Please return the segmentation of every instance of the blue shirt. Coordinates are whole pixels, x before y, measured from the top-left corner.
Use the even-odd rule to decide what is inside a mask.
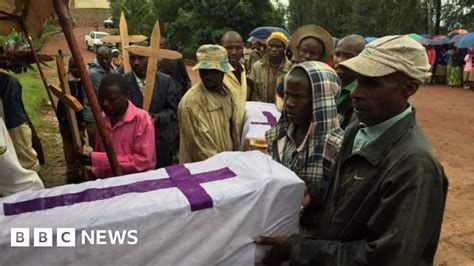
[[[365,146],[377,139],[379,137],[388,129],[413,111],[412,106],[408,106],[404,111],[397,115],[385,121],[375,125],[367,127],[366,128],[364,123],[360,123],[360,128],[356,134],[353,144],[352,153],[358,152]]]

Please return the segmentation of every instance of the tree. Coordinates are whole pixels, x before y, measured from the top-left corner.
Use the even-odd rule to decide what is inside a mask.
[[[312,1],[306,0],[293,0],[289,2],[288,11],[289,20],[288,23],[288,27],[291,32],[295,31],[299,26],[313,23],[311,14],[313,5]]]
[[[186,56],[191,55],[198,46],[208,43],[219,43],[222,35],[229,30],[234,30],[240,33],[244,39],[251,30],[259,26],[284,26],[284,7],[276,8],[267,0],[189,0],[189,2],[181,7],[177,13],[177,17],[174,21],[167,23],[165,27],[170,38],[176,41],[180,42],[189,47],[189,52],[185,51]]]
[[[338,0],[290,0],[288,9],[289,13],[289,26],[292,31],[302,25],[313,23],[321,26],[327,29],[332,35],[340,37],[353,33],[365,35],[381,36],[395,34],[405,34],[414,32],[421,33],[431,31],[437,33],[439,30],[440,21],[445,19],[448,8],[440,10],[441,4],[441,0],[393,0],[386,1],[372,0],[354,0],[350,1]],[[451,21],[455,16],[460,21],[464,21],[464,24],[474,21],[473,17],[466,14],[472,14],[472,8],[474,0],[460,0],[454,5],[458,8],[449,7]]]
[[[465,29],[469,29],[470,31],[474,31],[474,0],[461,0],[454,4],[447,4],[442,7],[442,19],[451,29],[457,21],[462,24]]]
[[[153,0],[149,2],[152,7],[152,11],[158,19],[160,24],[160,28],[163,35],[167,36],[167,25],[172,22],[175,21],[178,16],[179,9],[185,5],[189,4],[190,0]]]
[[[436,34],[440,34],[440,28],[441,16],[442,4],[441,0],[434,0],[435,12],[435,26],[434,33]]]
[[[153,9],[149,1],[145,0],[116,0],[113,2],[111,2],[112,13],[113,17],[117,19],[117,22],[122,10],[126,16],[129,34],[140,34],[150,36],[154,25],[157,19],[156,14],[152,13]]]

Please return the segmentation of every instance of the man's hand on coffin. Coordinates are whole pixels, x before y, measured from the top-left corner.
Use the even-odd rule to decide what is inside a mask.
[[[307,187],[305,186],[304,196],[303,201],[301,206],[303,209],[307,208],[310,204],[311,200],[310,195],[309,195]]]
[[[149,111],[149,114],[152,119],[153,123],[156,123],[154,124],[158,123],[159,119],[159,116],[157,114],[151,113]]]
[[[256,240],[256,244],[261,245],[265,245],[272,246],[271,250],[268,252],[262,262],[265,265],[280,265],[282,262],[290,260],[290,249],[289,236],[269,237],[261,236]]]
[[[304,196],[303,200],[301,204],[300,215],[300,217],[303,216],[304,210],[310,205],[311,199],[306,186],[305,187]]]
[[[81,164],[84,165],[91,165],[91,153],[89,152],[86,152],[82,153],[78,153],[78,158]]]

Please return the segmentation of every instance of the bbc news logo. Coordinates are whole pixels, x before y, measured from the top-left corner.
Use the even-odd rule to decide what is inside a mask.
[[[51,247],[55,246],[60,247],[75,247],[77,243],[75,228],[57,228],[54,235],[53,232],[53,228],[33,228],[33,231],[29,228],[11,228],[11,247]],[[138,242],[138,230],[80,230],[80,245],[136,245]]]

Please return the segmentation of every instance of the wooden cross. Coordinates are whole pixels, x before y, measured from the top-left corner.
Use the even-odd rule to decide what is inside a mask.
[[[121,43],[120,50],[121,48],[123,59],[124,73],[127,73],[131,71],[131,68],[129,63],[129,59],[128,52],[124,48],[131,43],[135,43],[144,41],[148,38],[143,35],[128,35],[128,27],[126,19],[124,14],[122,10],[119,23],[119,29],[120,35],[103,36],[100,40],[104,43]]]
[[[144,93],[143,110],[148,111],[151,103],[151,100],[155,83],[157,67],[159,58],[178,59],[182,58],[181,54],[175,51],[164,49],[160,49],[160,41],[161,35],[158,20],[153,29],[150,40],[150,46],[148,47],[132,45],[124,48],[129,52],[140,56],[144,56],[148,57],[148,61]]]
[[[57,67],[60,84],[61,89],[60,89],[53,85],[49,85],[48,89],[49,88],[54,95],[58,97],[58,100],[63,102],[65,104],[69,125],[72,135],[74,146],[77,152],[82,153],[83,147],[76,117],[76,112],[83,110],[82,104],[74,97],[70,94],[70,90],[68,82],[68,75],[65,68],[64,63],[61,57],[57,54],[56,59]]]
[[[128,30],[128,28],[124,13],[122,10],[119,23],[119,27],[121,42],[121,47],[123,59],[124,73],[127,73],[131,71],[131,67],[129,61],[129,56],[128,51],[124,48],[129,45]]]

